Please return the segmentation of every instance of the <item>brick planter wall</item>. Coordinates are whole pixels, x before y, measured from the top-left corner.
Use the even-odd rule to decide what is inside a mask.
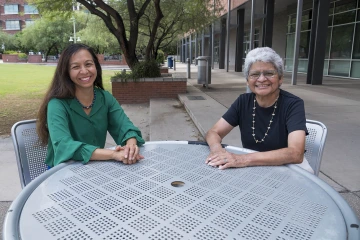
[[[186,93],[187,78],[176,78],[162,77],[160,78],[148,78],[140,79],[136,82],[132,81],[125,82],[117,81],[112,81],[112,92],[113,96],[117,99],[120,104],[143,103],[148,103],[151,98],[177,98],[178,94]]]
[[[168,67],[161,67],[160,69],[160,73],[168,73]]]
[[[28,63],[42,63],[42,56],[40,55],[28,55]]]
[[[18,57],[18,55],[16,54],[4,54],[2,55],[3,59],[3,62],[6,63],[15,63],[19,62]]]

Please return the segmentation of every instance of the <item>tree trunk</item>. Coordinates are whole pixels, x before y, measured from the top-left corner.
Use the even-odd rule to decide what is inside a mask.
[[[116,38],[118,42],[123,53],[127,63],[131,70],[138,61],[135,53],[138,36],[138,27],[139,19],[143,16],[145,11],[151,0],[145,0],[138,12],[137,13],[135,7],[134,0],[127,0],[127,5],[130,21],[130,30],[129,41],[127,38],[126,31],[123,19],[119,13],[113,8],[104,1],[100,0],[86,1],[88,0],[75,0],[85,6],[90,12],[90,13],[100,17],[102,19],[109,30]],[[160,0],[155,0],[159,5]]]
[[[145,58],[146,60],[150,60],[152,58],[151,54],[153,49],[155,39],[157,31],[158,28],[161,20],[164,16],[161,9],[160,4],[160,0],[154,0],[155,9],[156,13],[156,17],[154,21],[150,35],[150,38],[145,51]]]

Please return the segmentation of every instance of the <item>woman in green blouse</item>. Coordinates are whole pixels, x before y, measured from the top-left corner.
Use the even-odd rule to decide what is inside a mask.
[[[102,80],[102,72],[100,64],[94,51],[88,46],[81,44],[72,44],[65,49],[61,55],[50,87],[46,94],[38,114],[37,129],[40,140],[47,148],[46,164],[51,167],[71,159],[86,163],[90,160],[115,160],[120,161],[126,164],[132,164],[143,158],[139,153],[139,146],[144,144],[140,130],[130,121],[117,101],[110,93],[104,90]],[[119,146],[114,150],[104,149],[107,131],[109,132]]]

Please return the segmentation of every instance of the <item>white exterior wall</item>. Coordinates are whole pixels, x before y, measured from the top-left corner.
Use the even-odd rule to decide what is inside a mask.
[[[284,60],[285,56],[286,46],[286,42],[287,22],[288,16],[286,11],[285,11],[281,13],[277,13],[274,17],[273,34],[272,45],[272,47]]]

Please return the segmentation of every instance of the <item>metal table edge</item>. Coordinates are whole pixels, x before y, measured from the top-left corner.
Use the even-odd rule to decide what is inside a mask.
[[[348,240],[360,240],[360,228],[359,230],[360,221],[348,203],[341,196],[337,191],[336,191],[329,185],[321,179],[314,175],[306,171],[295,165],[291,164],[287,164],[288,167],[302,175],[311,180],[324,190],[333,200],[340,209],[346,224],[347,232],[348,236]]]
[[[20,216],[23,208],[27,200],[35,189],[45,180],[53,174],[58,171],[70,164],[73,161],[69,161],[71,162],[62,163],[48,170],[36,178],[23,188],[21,192],[12,203],[9,208],[7,212],[4,220],[3,229],[3,240],[20,240],[19,224]]]

